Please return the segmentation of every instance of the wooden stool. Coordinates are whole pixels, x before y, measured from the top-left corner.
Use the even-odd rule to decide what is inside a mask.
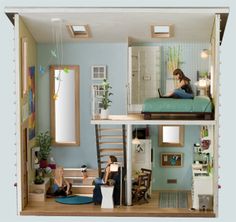
[[[101,185],[102,201],[101,208],[114,208],[113,194],[114,186],[102,185]]]

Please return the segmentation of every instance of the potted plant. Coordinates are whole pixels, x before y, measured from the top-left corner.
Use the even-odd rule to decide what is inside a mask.
[[[52,137],[50,135],[49,131],[47,131],[43,133],[39,133],[36,137],[36,143],[40,148],[39,152],[38,153],[40,164],[40,168],[46,168],[48,164],[47,162],[51,151],[51,145]]]
[[[108,109],[112,102],[109,98],[109,97],[114,94],[110,92],[111,87],[109,82],[105,79],[103,81],[103,91],[102,102],[102,106],[100,118],[103,119],[107,119],[108,117]]]

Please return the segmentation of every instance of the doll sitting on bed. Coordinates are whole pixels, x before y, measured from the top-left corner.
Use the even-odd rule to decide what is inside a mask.
[[[159,90],[158,90],[160,98],[178,98],[189,99],[193,99],[194,96],[193,93],[190,83],[191,80],[187,77],[185,75],[181,69],[175,69],[173,73],[173,77],[174,75],[178,81],[178,85],[176,89],[168,95],[162,96]]]
[[[64,171],[63,167],[58,167],[55,169],[55,173],[54,182],[52,186],[52,191],[55,196],[66,196],[71,194],[72,193],[71,190],[72,184],[67,181],[64,177]]]

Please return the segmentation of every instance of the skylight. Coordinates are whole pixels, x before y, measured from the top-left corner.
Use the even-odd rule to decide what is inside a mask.
[[[173,37],[173,25],[155,25],[151,26],[152,39],[153,38],[166,38]]]
[[[67,26],[70,33],[73,38],[89,38],[90,36],[89,26],[87,25],[69,25]]]

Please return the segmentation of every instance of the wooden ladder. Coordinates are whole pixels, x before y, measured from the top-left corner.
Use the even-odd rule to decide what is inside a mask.
[[[102,176],[102,172],[103,172],[106,166],[107,161],[110,155],[114,155],[122,165],[124,169],[124,176],[126,173],[126,132],[125,125],[120,126],[114,125],[116,126],[108,125],[97,125],[96,123],[95,127],[96,141],[97,153],[98,169],[98,173],[100,177]]]

